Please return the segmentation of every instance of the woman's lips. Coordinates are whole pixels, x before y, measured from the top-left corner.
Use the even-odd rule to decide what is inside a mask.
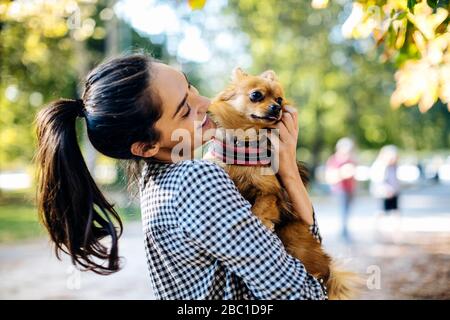
[[[208,125],[210,120],[207,114],[206,113],[199,127],[200,128],[202,128]]]

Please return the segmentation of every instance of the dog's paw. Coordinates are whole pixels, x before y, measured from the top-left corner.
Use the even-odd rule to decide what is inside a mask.
[[[272,221],[265,219],[261,221],[263,222],[262,223],[271,231],[274,232],[275,228],[275,224]]]

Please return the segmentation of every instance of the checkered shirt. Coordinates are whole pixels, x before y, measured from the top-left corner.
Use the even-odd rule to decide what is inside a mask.
[[[251,211],[251,204],[244,199],[226,172],[219,165],[203,160],[187,160],[170,164],[154,163],[145,163],[139,183],[146,253],[151,282],[155,295],[159,299],[324,299],[325,297],[318,281],[308,273],[302,263],[288,254],[277,235],[265,227]],[[317,239],[321,241],[316,222],[310,229]]]

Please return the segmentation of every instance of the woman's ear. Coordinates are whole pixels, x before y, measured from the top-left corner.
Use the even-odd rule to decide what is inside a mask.
[[[160,143],[158,142],[152,145],[149,144],[144,142],[136,142],[132,144],[131,149],[131,153],[136,156],[145,157],[143,158],[148,158],[152,157],[157,154],[160,148]]]

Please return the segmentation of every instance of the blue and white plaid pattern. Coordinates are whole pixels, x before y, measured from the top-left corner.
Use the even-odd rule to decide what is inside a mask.
[[[325,297],[318,281],[312,276],[308,274],[300,261],[287,254],[279,238],[261,223],[259,219],[252,214],[250,203],[242,197],[233,182],[224,170],[216,164],[203,160],[188,160],[171,164],[151,163],[145,164],[140,181],[141,206],[147,258],[151,281],[156,297],[160,299],[324,299]],[[316,239],[320,239],[316,223],[311,230],[315,232]]]

